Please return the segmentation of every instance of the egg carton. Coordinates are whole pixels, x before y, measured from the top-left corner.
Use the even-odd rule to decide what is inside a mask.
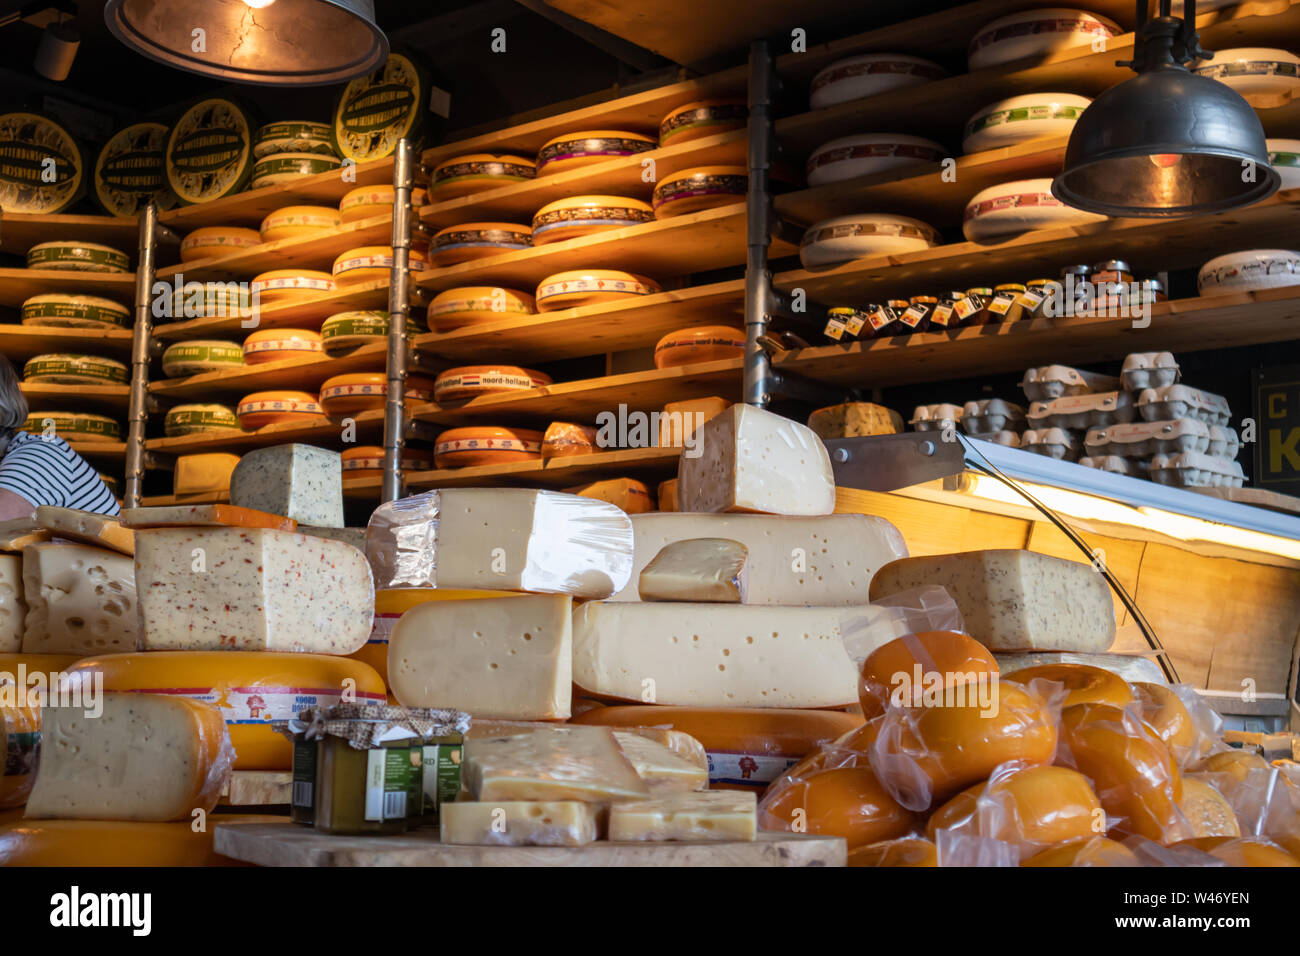
[[[1240,464],[1236,461],[1193,452],[1187,452],[1175,455],[1153,457],[1149,464],[1151,480],[1164,485],[1184,488],[1203,487],[1241,487],[1244,483],[1244,474]]]
[[[1020,449],[1054,459],[1073,462],[1079,459],[1083,451],[1083,445],[1078,434],[1069,430],[1057,427],[1034,429],[1023,432],[1020,437]]]
[[[1001,430],[990,432],[966,432],[968,437],[1001,445],[1018,449],[1021,445],[1021,437],[1016,431],[1008,430]]]
[[[991,433],[1007,430],[1021,431],[1026,426],[1025,412],[1024,407],[997,398],[968,402],[963,406],[961,425],[966,434]]]
[[[1147,462],[1115,455],[1107,455],[1095,456],[1089,455],[1079,459],[1078,464],[1105,472],[1139,478],[1147,478],[1149,473]]]
[[[1211,425],[1227,425],[1231,418],[1231,411],[1227,400],[1221,396],[1180,384],[1172,384],[1167,386],[1143,390],[1138,396],[1136,404],[1139,413],[1144,421],[1160,421],[1192,417]]]
[[[1099,393],[1060,397],[1049,401],[1032,403],[1027,416],[1030,427],[1035,429],[1050,428],[1063,428],[1081,432],[1090,429],[1132,422],[1136,416],[1136,409],[1129,393],[1122,391],[1110,391]]]
[[[1085,446],[1088,456],[1095,457],[1149,458],[1157,454],[1166,455],[1188,452],[1206,453],[1211,443],[1209,427],[1202,422],[1191,417],[1172,421],[1131,423],[1090,430],[1085,439]]]
[[[1049,365],[1025,370],[1020,386],[1030,401],[1047,402],[1061,397],[1081,395],[1119,390],[1121,384],[1119,379],[1063,365]]]
[[[1231,427],[1218,425],[1208,426],[1210,440],[1206,453],[1212,456],[1230,459],[1235,459],[1240,451],[1241,442],[1237,431]]]
[[[963,414],[963,406],[947,403],[938,404],[915,407],[912,417],[908,423],[916,431],[941,431],[954,427],[961,421]]]
[[[1149,352],[1145,353],[1130,353],[1124,360],[1121,375],[1123,386],[1127,391],[1138,392],[1150,388],[1162,388],[1177,382],[1181,375],[1180,368],[1173,354],[1168,352]]]

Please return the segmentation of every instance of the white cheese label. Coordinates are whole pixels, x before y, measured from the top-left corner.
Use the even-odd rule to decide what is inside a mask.
[[[709,785],[716,786],[723,784],[750,786],[756,788],[765,787],[797,762],[800,758],[724,751],[708,751]]]

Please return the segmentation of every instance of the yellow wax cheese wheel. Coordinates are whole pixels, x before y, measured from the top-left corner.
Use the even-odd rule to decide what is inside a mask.
[[[325,351],[330,354],[342,354],[359,346],[385,340],[389,333],[389,313],[373,310],[362,310],[337,313],[322,322],[321,335]],[[407,327],[408,337],[420,332],[415,320],[408,316]]]
[[[270,390],[248,394],[240,401],[236,410],[241,427],[251,430],[274,424],[290,422],[328,421],[317,395],[305,392],[288,390]]]
[[[180,255],[182,262],[223,257],[258,246],[263,242],[257,230],[239,227],[214,227],[200,228],[186,235],[180,246]]]
[[[21,307],[21,320],[23,325],[77,328],[127,328],[131,326],[131,312],[129,308],[111,300],[96,296],[49,293],[31,297],[24,301]]]
[[[476,426],[452,429],[439,434],[435,441],[435,459],[439,468],[448,468],[539,460],[543,435],[540,431],[490,426]]]
[[[657,368],[665,368],[695,363],[743,357],[746,340],[745,331],[725,326],[702,326],[676,330],[662,337],[657,343],[654,350],[654,361]]]
[[[129,371],[125,364],[116,360],[97,356],[66,354],[47,354],[35,356],[24,364],[23,382],[37,384],[100,385],[121,385],[128,383]]]
[[[536,292],[536,304],[540,312],[598,304],[610,301],[655,294],[661,291],[658,284],[646,277],[617,270],[571,270],[551,275],[541,281]]]
[[[356,247],[338,256],[333,264],[332,269],[335,280],[341,284],[368,282],[389,282],[393,265],[392,246],[376,246]],[[430,266],[429,260],[424,252],[413,247],[408,253],[408,272],[427,271]]]
[[[253,152],[255,158],[259,159],[275,154],[293,153],[298,154],[318,154],[331,157],[335,156],[330,134],[330,124],[310,121],[286,121],[271,122],[260,127],[254,137]]]
[[[337,288],[334,278],[328,273],[311,270],[285,269],[266,272],[254,277],[250,287],[252,293],[259,296],[262,306],[285,304],[302,301],[321,295],[335,292]]]
[[[124,431],[118,421],[103,415],[65,411],[31,411],[22,426],[22,430],[41,435],[52,435],[69,442],[119,442]]]
[[[250,187],[256,189],[304,179],[304,178],[334,171],[340,168],[341,162],[336,156],[313,153],[277,153],[255,160]]]
[[[655,217],[662,219],[712,208],[736,204],[745,200],[748,186],[748,169],[740,166],[709,166],[684,170],[662,178],[652,191]]]
[[[129,268],[129,258],[125,253],[108,246],[95,243],[71,241],[51,241],[32,246],[27,252],[26,259],[28,269],[117,273],[126,273]]]
[[[478,259],[491,257],[533,247],[532,232],[530,227],[512,223],[492,222],[471,222],[444,228],[435,234],[431,247],[430,258],[434,266],[443,267]]]
[[[164,422],[164,430],[167,438],[206,432],[241,431],[235,410],[228,406],[217,404],[185,404],[176,406],[167,412]]]
[[[529,390],[552,384],[551,377],[539,372],[514,366],[501,365],[483,365],[451,368],[440,373],[434,383],[433,396],[436,403],[469,399],[480,395]]]
[[[465,286],[446,290],[435,296],[428,306],[426,317],[428,328],[434,332],[444,332],[478,323],[498,321],[534,314],[537,310],[534,295],[517,290],[488,286]]]
[[[741,99],[712,99],[687,103],[672,110],[662,120],[659,127],[659,143],[661,147],[677,144],[745,127],[748,115],[746,103]]]
[[[515,155],[479,153],[450,158],[436,166],[430,178],[429,194],[435,202],[474,194],[530,180],[537,174],[534,160]]]
[[[348,373],[329,378],[321,385],[320,402],[327,414],[335,417],[353,414],[363,411],[382,409],[386,402],[388,380],[386,373]],[[425,378],[408,377],[406,381],[406,399],[412,401],[428,401],[433,395],[433,382]]]
[[[312,330],[283,328],[260,330],[249,335],[243,343],[242,350],[245,363],[252,365],[278,361],[286,358],[318,355],[323,352],[323,342],[320,334]]]
[[[635,132],[612,130],[590,130],[575,132],[558,136],[545,143],[537,155],[537,175],[549,175],[582,166],[595,164],[652,150],[658,147],[657,139]]]
[[[611,503],[630,514],[646,513],[655,510],[656,498],[643,482],[628,478],[617,478],[566,488],[566,492]]]
[[[289,817],[264,814],[237,814],[215,813],[207,816],[205,827],[196,831],[191,821],[171,822],[140,822],[60,819],[0,821],[0,866],[77,868],[92,867],[228,867],[243,865],[238,861],[215,851],[214,836],[217,825],[289,822]]]
[[[386,451],[381,446],[359,446],[345,450],[341,455],[342,473],[344,478],[376,478],[381,476]],[[401,469],[407,472],[414,471],[431,470],[436,466],[432,452],[405,446],[401,460]]]
[[[390,185],[359,186],[345,194],[340,202],[339,210],[342,224],[385,215],[391,216],[395,193],[394,187]],[[429,202],[428,191],[420,187],[413,187],[411,191],[411,206],[418,209]]]
[[[308,205],[296,205],[281,208],[266,216],[260,226],[260,237],[262,242],[272,242],[286,239],[318,236],[337,230],[341,223],[340,212],[332,207]]]
[[[214,371],[222,371],[243,366],[244,358],[241,346],[235,343],[217,340],[190,340],[175,343],[164,351],[161,361],[164,374],[170,377],[184,377]]]
[[[176,460],[173,475],[173,493],[177,495],[220,493],[229,491],[233,471],[239,461],[239,456],[228,453],[203,453],[179,456]]]
[[[613,229],[642,224],[654,220],[655,212],[647,203],[627,197],[598,195],[585,195],[557,200],[542,207],[533,217],[532,226],[534,245],[540,245]]]

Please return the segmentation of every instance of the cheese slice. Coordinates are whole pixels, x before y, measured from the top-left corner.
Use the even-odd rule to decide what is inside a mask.
[[[125,528],[202,527],[229,527],[258,528],[282,531],[294,531],[298,525],[293,519],[247,508],[224,504],[202,504],[174,506],[126,508],[122,511],[120,521]]]
[[[228,780],[234,754],[222,714],[215,706],[193,700],[162,695],[107,693],[98,704],[102,712],[92,715],[82,706],[43,707],[39,772],[27,805],[26,816],[36,819],[98,819],[161,822],[190,818],[194,810],[211,812]]]
[[[173,490],[176,495],[224,492],[230,490],[231,478],[240,456],[228,453],[204,453],[180,456],[176,459],[173,480]]]
[[[288,444],[256,449],[246,454],[231,476],[230,499],[234,505],[288,517],[307,525],[338,528],[344,527],[341,460],[340,453],[305,444]]]
[[[683,756],[662,742],[639,730],[613,732],[622,752],[631,762],[651,794],[707,789],[709,779],[707,756],[701,746],[692,759]],[[689,739],[687,735],[671,731],[658,731],[662,735],[672,734]]]
[[[609,841],[614,842],[671,841],[709,842],[718,841],[753,841],[757,834],[756,796],[753,792],[719,791],[698,793],[677,793],[648,800],[612,804],[609,813]]]
[[[600,481],[564,489],[568,493],[609,502],[629,514],[642,513],[654,510],[655,500],[644,483],[631,478],[619,478]]]
[[[649,790],[608,729],[595,727],[553,726],[495,736],[471,737],[466,740],[463,753],[462,782],[471,799],[485,802],[525,800],[573,800],[590,803],[601,803],[647,796]]]
[[[24,653],[65,654],[118,653],[138,650],[139,636],[135,571],[132,559],[122,554],[86,545],[49,542],[31,545],[23,550],[24,595],[28,607],[22,649]]]
[[[709,397],[666,404],[660,416],[658,444],[662,447],[681,447],[688,443],[697,430],[706,423],[724,412],[732,403],[719,397]]]
[[[14,653],[20,651],[23,637],[26,608],[23,598],[22,556],[18,554],[0,554],[0,653]]]
[[[572,649],[571,633],[572,605],[569,595],[530,595],[514,597],[430,602],[413,607],[401,616],[390,637],[388,657],[388,682],[394,696],[406,707],[448,707],[468,712],[472,717],[525,720],[569,718],[570,712]]]
[[[370,573],[361,551],[340,542],[266,529],[227,528],[145,529],[137,534],[136,566],[141,595],[140,612],[143,650],[245,650],[299,652],[348,655],[363,647],[370,631],[375,596]]]
[[[638,588],[642,601],[678,601],[746,603],[748,549],[738,541],[722,538],[693,538],[667,544],[640,573]]]
[[[600,808],[594,804],[576,801],[509,801],[475,802],[459,800],[442,804],[439,816],[441,842],[445,844],[516,846],[580,846],[598,840]]]
[[[739,403],[706,423],[693,438],[696,447],[682,454],[679,465],[679,503],[684,511],[713,512],[753,512],[796,515],[828,515],[835,508],[835,488],[828,454],[820,438],[810,428],[757,407]]]
[[[58,537],[111,549],[126,555],[134,555],[134,534],[130,529],[122,527],[117,519],[93,512],[50,506],[39,506],[36,513],[38,525]]]

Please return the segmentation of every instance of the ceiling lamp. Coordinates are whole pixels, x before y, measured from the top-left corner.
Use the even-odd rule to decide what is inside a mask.
[[[110,31],[130,48],[169,66],[226,81],[271,86],[308,86],[340,83],[376,70],[389,54],[388,40],[375,22],[373,0],[108,0],[104,15]]]
[[[1071,206],[1116,217],[1177,217],[1219,212],[1260,201],[1279,189],[1279,174],[1269,166],[1264,130],[1254,110],[1241,95],[1216,80],[1189,72],[1186,63],[1213,56],[1201,49],[1195,26],[1195,0],[1186,0],[1182,22],[1170,14],[1170,0],[1160,0],[1158,17],[1147,18],[1147,0],[1137,0],[1137,23],[1134,61],[1118,64],[1132,67],[1139,75],[1102,92],[1083,113],[1070,135],[1064,169],[1051,184],[1054,196]]]

